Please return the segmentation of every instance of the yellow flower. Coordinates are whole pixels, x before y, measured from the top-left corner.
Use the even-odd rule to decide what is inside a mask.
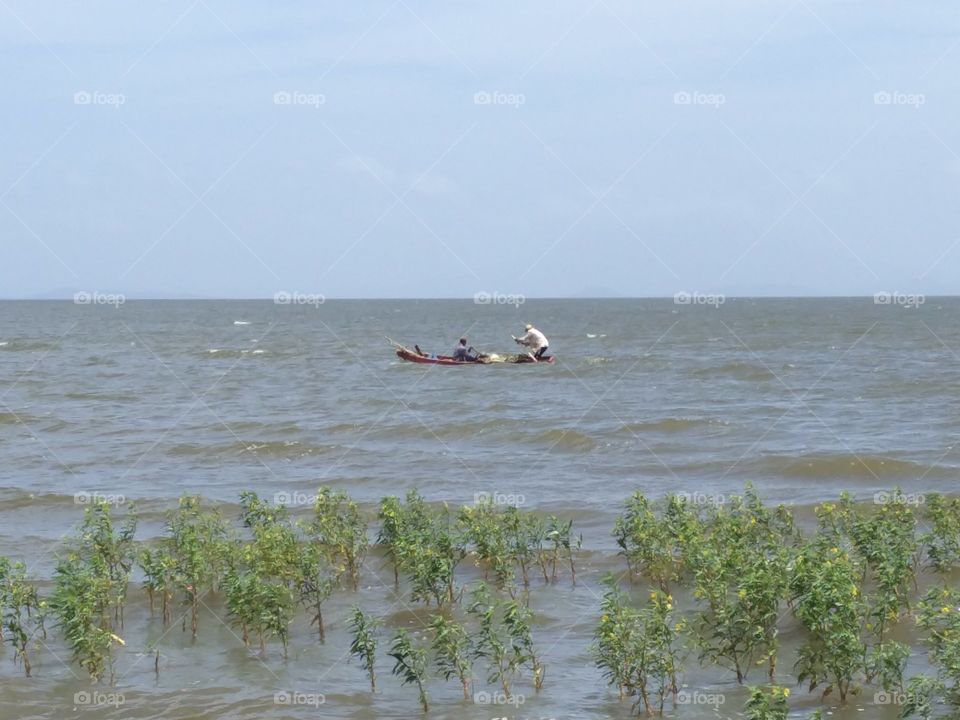
[[[949,613],[952,610],[948,607],[945,606],[941,608],[942,613],[945,614]]]

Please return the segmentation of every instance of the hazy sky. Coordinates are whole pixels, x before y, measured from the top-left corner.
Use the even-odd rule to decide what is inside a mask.
[[[180,0],[158,3],[0,0],[0,239],[0,296],[34,297],[58,288],[213,297],[262,297],[281,291],[316,292],[331,297],[468,297],[479,291],[545,295],[670,295],[680,290],[734,294],[871,294],[880,290],[960,294],[960,98],[960,14],[950,1],[806,0],[638,3],[615,0],[492,2],[390,0],[341,3]]]

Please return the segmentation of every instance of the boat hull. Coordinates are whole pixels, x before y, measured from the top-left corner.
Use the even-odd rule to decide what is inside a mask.
[[[554,360],[553,356],[545,356],[535,363],[525,355],[494,355],[482,356],[476,360],[470,361],[457,360],[450,356],[437,356],[420,353],[405,347],[397,347],[396,352],[397,357],[405,361],[420,364],[448,366],[458,366],[504,364],[552,364]]]

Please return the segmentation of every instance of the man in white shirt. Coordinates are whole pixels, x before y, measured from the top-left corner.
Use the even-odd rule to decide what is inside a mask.
[[[528,347],[532,352],[527,354],[535,361],[539,361],[548,349],[548,340],[544,334],[532,325],[528,323],[525,327],[526,334],[520,338],[512,336],[515,341],[519,344]]]

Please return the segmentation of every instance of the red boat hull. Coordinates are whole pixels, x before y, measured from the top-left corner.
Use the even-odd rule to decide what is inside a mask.
[[[452,366],[498,364],[552,364],[554,360],[553,356],[545,356],[536,363],[528,359],[521,359],[510,361],[487,361],[483,360],[469,361],[457,360],[450,356],[436,356],[418,353],[405,347],[398,347],[395,354],[401,359],[410,362],[421,364]],[[526,358],[521,354],[520,358]]]

